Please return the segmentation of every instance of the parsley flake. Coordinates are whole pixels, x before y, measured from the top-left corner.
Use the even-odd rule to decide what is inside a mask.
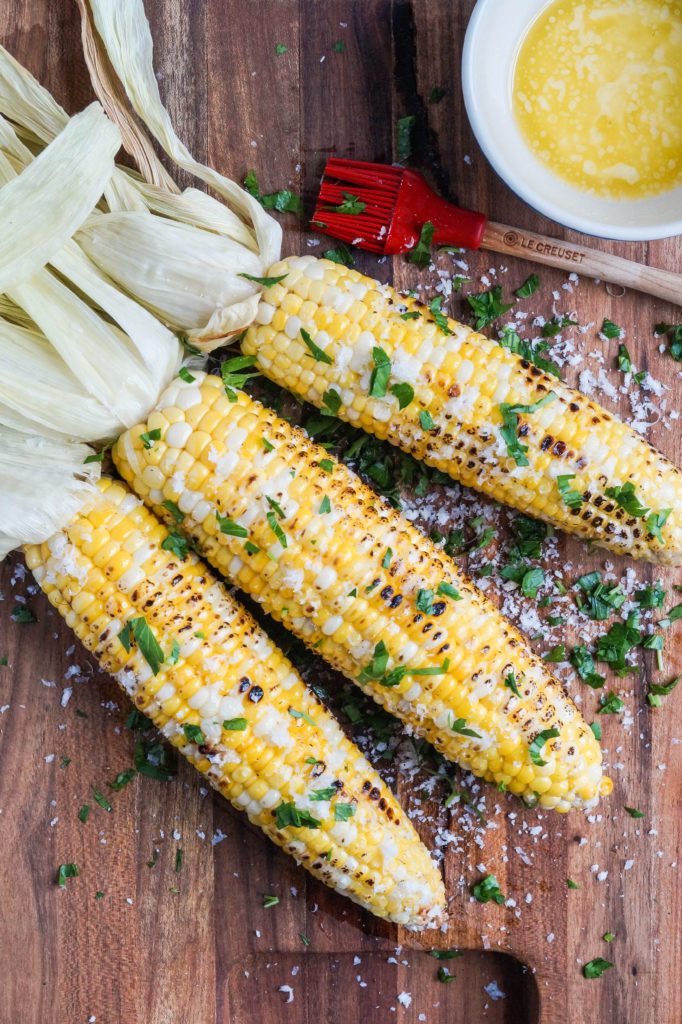
[[[540,767],[545,766],[547,762],[541,756],[543,748],[548,741],[560,736],[559,730],[552,728],[540,732],[531,743],[529,747],[529,753],[532,763]]]

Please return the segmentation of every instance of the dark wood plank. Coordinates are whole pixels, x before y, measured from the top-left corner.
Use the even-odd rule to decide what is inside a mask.
[[[488,828],[461,811],[443,812],[438,791],[429,813],[462,839],[447,850],[444,867],[453,916],[448,933],[420,940],[375,921],[308,878],[219,800],[205,794],[192,770],[182,764],[174,784],[139,779],[113,796],[105,784],[131,762],[133,738],[124,727],[127,708],[112,683],[89,671],[83,683],[64,678],[70,665],[91,665],[64,628],[41,597],[30,598],[39,623],[22,627],[9,621],[15,594],[26,594],[28,583],[11,584],[14,558],[0,575],[0,657],[8,653],[11,666],[0,671],[0,757],[0,834],[6,851],[0,883],[0,1019],[53,1024],[74,1020],[202,1020],[242,1024],[257,1012],[262,1020],[381,1019],[448,1021],[638,1022],[650,1019],[670,1024],[682,1018],[677,972],[682,915],[675,863],[680,843],[679,702],[652,713],[644,703],[648,672],[618,684],[637,723],[625,732],[616,718],[602,721],[617,790],[593,822],[523,811],[509,797],[487,795]],[[472,1],[408,0],[165,0],[150,6],[161,89],[178,129],[195,153],[237,179],[253,167],[265,191],[286,186],[303,193],[310,213],[324,158],[331,153],[390,161],[397,117],[417,115],[414,160],[443,194],[509,223],[564,236],[509,193],[487,166],[470,133],[460,97],[458,52]],[[92,97],[81,60],[75,5],[38,0],[12,0],[0,19],[1,40],[74,111]],[[549,316],[554,288],[566,313],[577,307],[581,324],[610,317],[625,328],[633,359],[671,387],[672,406],[681,392],[677,365],[657,351],[650,328],[676,311],[641,295],[610,296],[603,285],[585,280],[570,294],[563,274],[541,271],[542,287],[526,307]],[[466,254],[473,291],[492,266],[509,294],[533,267],[480,254]],[[680,262],[679,239],[647,245],[594,244],[671,269]],[[420,950],[433,944],[499,951],[450,962],[458,981],[442,986],[435,977],[439,964]],[[407,288],[436,280],[405,265],[360,255],[358,266]],[[517,906],[477,905],[468,893],[483,863]],[[284,251],[321,252],[330,243],[287,215]],[[575,542],[562,538],[559,559],[583,570],[606,562]],[[617,967],[598,982],[585,982],[576,963],[598,954],[614,959]],[[676,461],[682,462],[681,433],[658,426],[648,436]],[[74,860],[82,871],[63,893],[52,884],[57,864]],[[637,566],[637,579],[673,581],[673,574]],[[111,815],[92,803],[93,785],[111,797]],[[397,787],[407,803],[419,788],[398,773]],[[647,811],[642,823],[625,816],[624,803]],[[507,998],[494,1001],[482,989],[493,980]],[[76,814],[85,801],[93,805],[89,822],[81,825]],[[278,894],[280,906],[262,910],[262,893]],[[593,331],[579,342],[585,352],[601,346]],[[438,105],[427,102],[434,85],[448,89]],[[418,821],[424,839],[434,845],[435,826]],[[670,652],[670,675],[682,659],[680,646]],[[292,985],[294,1002],[286,1007],[280,985]],[[174,872],[177,846],[185,852],[183,871]],[[400,991],[412,994],[409,1009],[395,1002]],[[582,707],[594,711],[597,697],[586,692]],[[609,929],[618,936],[610,948],[599,937]],[[465,317],[467,306],[455,298],[452,312]],[[616,575],[628,569],[627,560],[613,559]],[[581,883],[579,893],[566,890],[568,876]],[[63,709],[59,699],[68,685],[74,692]],[[161,851],[155,868],[146,867],[154,849]],[[439,257],[440,266],[456,272],[448,257]],[[622,396],[619,411],[629,417],[629,402]],[[598,882],[593,864],[610,875]]]

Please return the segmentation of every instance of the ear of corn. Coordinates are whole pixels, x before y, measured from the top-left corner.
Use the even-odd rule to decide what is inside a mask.
[[[168,532],[123,486],[103,478],[98,498],[65,529],[43,544],[26,548],[27,562],[54,607],[134,701],[212,785],[315,876],[379,916],[415,929],[435,924],[444,906],[442,880],[411,824],[383,782],[256,623],[190,552],[183,560],[161,546]]]
[[[634,431],[580,393],[470,328],[397,294],[394,290],[341,265],[309,257],[285,259],[269,270],[269,276],[285,278],[264,291],[256,322],[245,334],[243,352],[254,355],[263,374],[319,408],[329,388],[340,396],[338,416],[498,500],[615,551],[667,564],[682,563],[682,473]],[[375,350],[381,349],[390,363],[390,376],[383,394],[370,395]],[[393,386],[409,385],[415,395],[403,409]],[[315,358],[303,339],[305,330],[324,358]]]
[[[600,748],[578,710],[519,634],[475,588],[451,559],[385,504],[351,472],[296,429],[244,393],[234,391],[230,402],[219,378],[197,373],[193,382],[173,381],[147,422],[121,435],[113,450],[116,466],[135,491],[175,528],[191,537],[205,557],[313,648],[451,760],[513,792],[562,811],[593,801],[610,786],[602,777]],[[533,744],[548,730],[554,730],[538,757]]]

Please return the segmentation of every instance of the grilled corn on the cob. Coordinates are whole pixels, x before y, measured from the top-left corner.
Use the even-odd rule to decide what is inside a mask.
[[[230,401],[219,378],[197,373],[192,382],[173,381],[147,422],[122,434],[112,451],[117,467],[135,491],[176,529],[189,535],[208,560],[323,656],[454,762],[516,793],[562,811],[593,800],[610,786],[602,777],[600,748],[578,710],[519,634],[477,590],[444,553],[385,504],[351,472],[295,428],[243,392],[233,392]]]
[[[613,550],[665,564],[682,564],[682,473],[632,429],[575,390],[482,335],[345,266],[308,256],[287,259],[272,267],[268,276],[284,278],[264,291],[255,324],[245,333],[243,351],[254,355],[263,374],[319,408],[327,392],[336,391],[337,416],[396,445],[456,479],[507,504]],[[377,387],[377,361],[384,365]]]
[[[445,904],[441,878],[410,822],[385,785],[253,619],[191,553],[182,560],[162,546],[168,530],[122,485],[103,479],[100,498],[46,543],[26,548],[27,561],[47,597],[108,672],[112,673],[134,702],[221,793],[315,876],[381,917],[416,929],[435,924]]]

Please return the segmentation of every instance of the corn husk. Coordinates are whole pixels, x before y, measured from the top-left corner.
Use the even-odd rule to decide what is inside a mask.
[[[20,433],[0,427],[0,561],[14,548],[26,543],[40,543],[47,539],[72,519],[85,502],[94,494],[94,485],[100,474],[100,466],[96,463],[85,464],[85,459],[94,452],[83,444]]]
[[[0,307],[0,315],[12,309],[6,305],[10,299],[15,314],[0,324],[0,349],[5,367],[0,384],[0,422],[14,428],[91,441],[113,436],[142,418],[179,367],[180,351],[176,338],[146,310],[116,288],[70,239],[50,257],[50,263],[63,279],[41,265],[49,254],[41,238],[34,251],[40,254],[40,266],[34,273],[30,264],[23,279],[6,287],[5,307]],[[83,130],[91,134],[91,124],[105,122],[116,146],[119,134],[97,105],[67,123],[67,126],[36,160],[6,122],[0,122],[0,218],[4,191],[30,180],[35,188],[34,207],[44,219],[43,237],[61,243],[63,233],[53,232],[49,209],[42,209],[43,203],[54,199],[42,182],[57,179],[64,209],[75,209],[71,222],[91,212],[82,208],[82,176],[64,178],[63,166],[69,168],[81,152]],[[56,167],[47,158],[56,151],[71,158]],[[98,200],[102,187],[101,179],[96,191],[91,187],[91,203]],[[18,270],[8,263],[9,271],[18,277]],[[113,153],[109,156],[109,172],[113,167]]]
[[[0,190],[0,292],[6,292],[15,284],[29,277],[46,263],[64,246],[98,201],[113,172],[115,155],[120,145],[120,137],[116,128],[106,117],[99,104],[94,104],[70,120],[62,131],[21,174],[8,181]]]

